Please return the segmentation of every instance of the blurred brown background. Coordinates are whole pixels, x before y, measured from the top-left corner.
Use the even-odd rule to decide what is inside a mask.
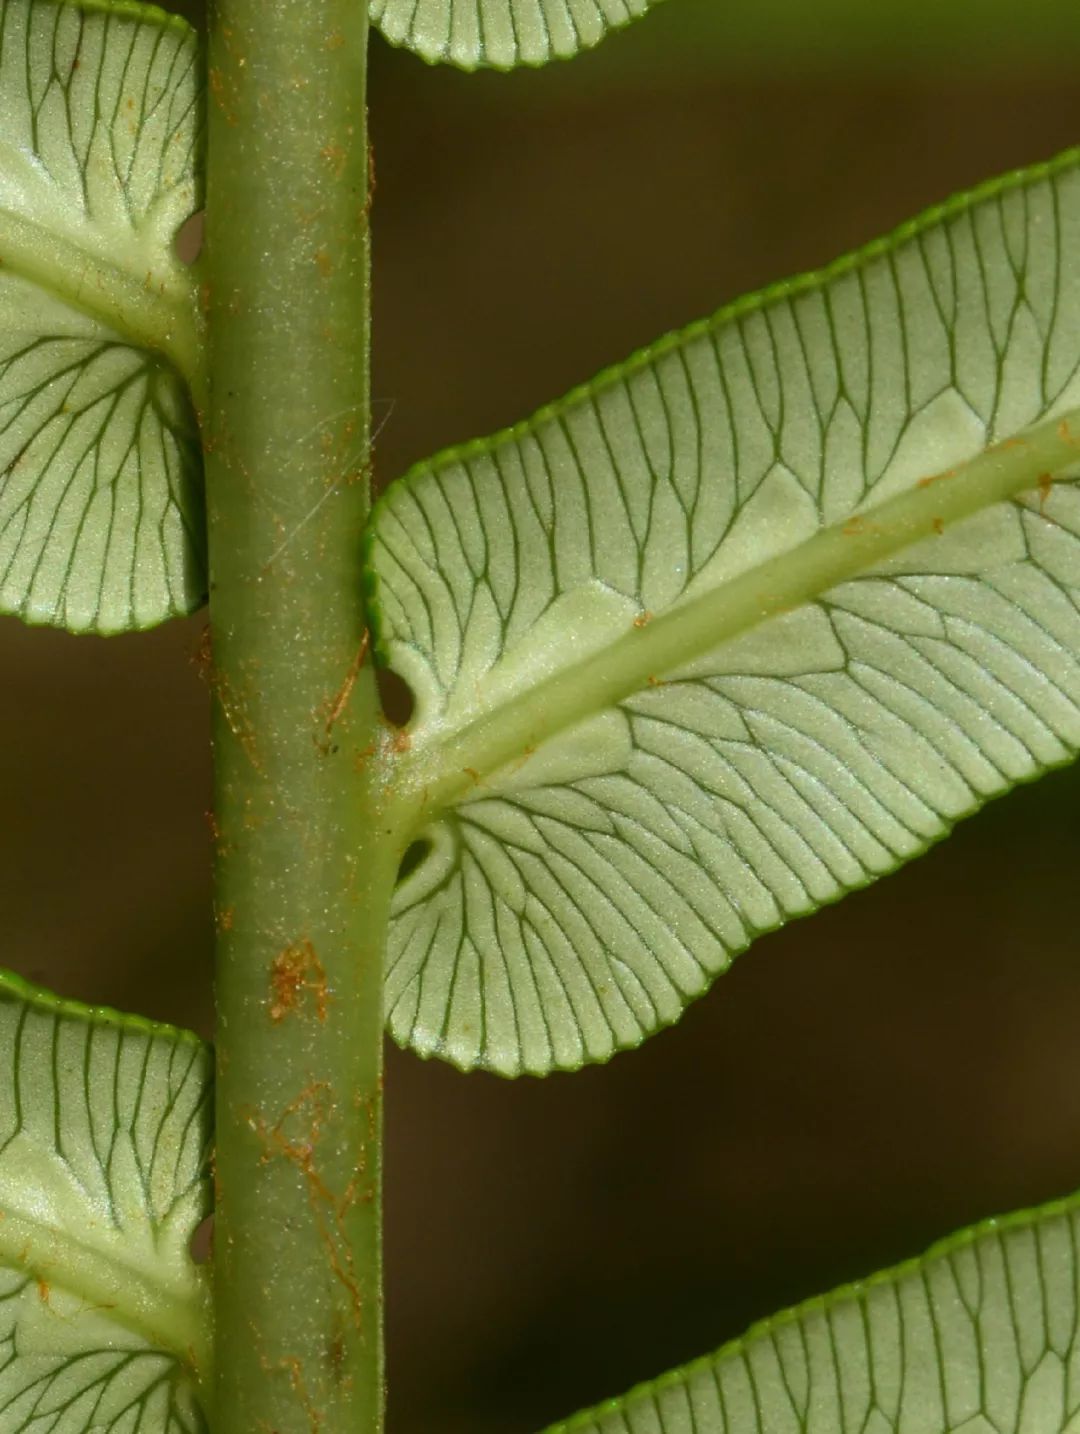
[[[1073,897],[1080,859],[1080,775],[1068,770],[991,808],[931,855],[868,891],[760,943],[677,1028],[601,1070],[512,1086],[388,1053],[388,1280],[392,1434],[520,1434],[709,1348],[774,1308],[899,1257],[967,1220],[1062,1193],[1080,1184],[1080,976]],[[378,469],[387,479],[430,450],[516,419],[637,346],[752,287],[827,260],[961,187],[1080,141],[1079,51],[1031,21],[1045,0],[1023,7],[1027,40],[978,22],[981,4],[944,0],[972,22],[947,36],[895,19],[843,46],[822,30],[725,38],[714,0],[675,0],[592,56],[536,74],[467,77],[431,70],[375,41],[371,97],[378,172],[376,231]],[[207,702],[193,659],[204,621],[200,618],[140,637],[78,641],[0,621],[0,893],[5,963],[64,992],[211,1031]]]

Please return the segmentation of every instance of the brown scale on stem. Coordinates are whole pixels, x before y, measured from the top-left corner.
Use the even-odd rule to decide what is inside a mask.
[[[882,530],[879,526],[870,522],[864,515],[855,515],[844,523],[842,531],[845,536],[856,537],[878,533]]]
[[[320,157],[330,165],[336,178],[340,178],[344,171],[348,156],[348,151],[337,143],[329,142],[320,151]]]
[[[332,1273],[348,1295],[353,1321],[358,1330],[363,1325],[363,1305],[346,1218],[354,1206],[371,1198],[370,1192],[359,1189],[358,1180],[367,1162],[361,1157],[357,1169],[341,1196],[337,1197],[317,1171],[316,1156],[328,1111],[327,1102],[333,1099],[328,1082],[316,1080],[286,1106],[276,1122],[271,1127],[256,1113],[250,1113],[246,1120],[264,1146],[263,1164],[277,1156],[292,1163],[305,1179],[310,1204]],[[298,1137],[291,1132],[299,1119],[306,1123]]]
[[[270,980],[272,997],[269,1012],[272,1022],[279,1023],[289,1014],[298,1010],[305,997],[309,995],[313,997],[316,1016],[320,1023],[326,1022],[329,1000],[326,973],[311,941],[306,939],[288,946],[275,957],[271,966]]]
[[[293,1357],[283,1359],[281,1362],[289,1377],[291,1387],[298,1397],[308,1418],[312,1434],[319,1434],[323,1423],[322,1416],[310,1396],[304,1380],[302,1366],[299,1359]]]
[[[256,738],[253,720],[248,712],[246,700],[238,694],[234,685],[226,676],[212,666],[212,661],[209,670],[209,685],[219,705],[227,727],[237,741],[254,770],[261,774],[263,769]]]
[[[290,1387],[297,1396],[308,1420],[311,1434],[318,1434],[323,1425],[323,1418],[310,1396],[303,1378],[303,1372],[300,1360],[294,1356],[287,1356],[279,1359],[275,1365],[264,1354],[260,1354],[260,1362],[263,1369],[268,1375],[278,1371],[282,1372],[287,1376]],[[280,1434],[280,1431],[260,1418],[257,1423],[259,1434]]]
[[[315,740],[317,748],[321,755],[329,755],[333,749],[331,740],[334,727],[344,713],[354,689],[368,652],[370,643],[370,633],[365,629],[359,649],[338,692],[324,705],[325,721],[321,734],[316,735]]]
[[[359,772],[364,770],[370,760],[377,754],[379,750],[378,746],[375,742],[371,742],[360,751],[356,755],[354,759],[354,767]]]
[[[945,481],[955,476],[957,470],[955,468],[921,478],[917,480],[916,487],[923,489]]]

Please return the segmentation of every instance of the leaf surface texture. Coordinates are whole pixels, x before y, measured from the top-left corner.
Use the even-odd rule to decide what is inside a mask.
[[[196,607],[204,595],[201,468],[195,420],[186,385],[196,364],[193,279],[173,254],[174,234],[200,202],[196,165],[201,137],[200,66],[196,38],[187,26],[150,8],[81,6],[49,0],[0,0],[0,611],[77,630],[109,632],[147,626]]]
[[[941,1243],[922,1258],[768,1320],[716,1353],[550,1429],[547,1434],[833,1434],[846,1430],[875,1434],[1073,1434],[1080,1425],[1080,1263],[1077,1255],[1080,1220],[1075,1197],[1035,1213],[991,1221]]]
[[[0,973],[0,1428],[10,1434],[206,1434],[196,1397],[196,1376],[208,1377],[208,1283],[189,1255],[190,1239],[209,1208],[207,1168],[211,1097],[209,1052],[192,1035],[56,1000]]]
[[[409,48],[429,62],[448,62],[468,70],[484,67],[507,69],[522,65],[541,65],[555,58],[568,58],[597,44],[608,33],[645,14],[659,0],[371,0],[371,18],[390,42]]]
[[[758,295],[658,344],[515,429],[426,462],[388,489],[367,540],[378,651],[412,686],[417,706],[393,785],[420,842],[395,898],[387,985],[388,1025],[398,1041],[466,1067],[535,1074],[605,1058],[673,1020],[755,936],[833,900],[915,856],[988,799],[1074,755],[1080,735],[1080,508],[1071,411],[1080,400],[1080,173],[1075,154],[958,199],[827,271]]]

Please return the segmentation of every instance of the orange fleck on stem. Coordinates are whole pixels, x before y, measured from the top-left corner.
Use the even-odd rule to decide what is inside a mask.
[[[881,531],[880,526],[870,521],[864,515],[855,515],[843,525],[842,531],[844,535],[854,537],[875,534]]]
[[[956,469],[950,469],[943,472],[920,478],[915,485],[919,488],[924,489],[947,480],[955,475]]]
[[[311,941],[306,939],[286,948],[275,957],[271,967],[272,1002],[269,1012],[271,1020],[278,1024],[290,1013],[298,1009],[306,994],[312,994],[317,1018],[321,1023],[326,1021],[329,998],[325,971]]]

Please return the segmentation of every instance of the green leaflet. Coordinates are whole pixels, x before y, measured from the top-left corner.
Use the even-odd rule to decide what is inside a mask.
[[[201,136],[200,66],[196,38],[186,25],[146,6],[70,5],[59,0],[0,0],[0,611],[81,631],[107,632],[145,627],[196,607],[204,595],[201,471],[196,425],[185,383],[197,383],[199,364],[193,276],[173,256],[174,233],[200,202],[196,164]]]
[[[551,1428],[547,1434],[836,1434],[840,1431],[882,1434],[1074,1434],[1080,1427],[1080,1302],[1080,1196],[1038,1210],[984,1223],[938,1244],[925,1256],[765,1321],[716,1353]]]
[[[989,798],[1073,756],[1080,738],[1080,493],[1069,477],[1080,393],[1080,156],[1075,153],[960,198],[827,271],[768,291],[664,341],[513,430],[422,464],[389,490],[373,516],[368,555],[377,652],[413,686],[417,708],[391,790],[423,857],[397,888],[385,995],[390,1030],[399,1041],[467,1068],[539,1073],[604,1059],[675,1019],[758,934],[834,899],[916,855]]]
[[[195,1388],[210,1379],[209,1287],[205,1274],[190,1259],[189,1240],[209,1209],[207,1166],[211,1102],[211,1064],[208,1050],[192,1035],[140,1020],[64,1002],[0,972],[0,1426],[6,1433],[205,1434]]]
[[[390,42],[411,49],[430,63],[445,61],[470,71],[485,66],[505,70],[521,65],[539,66],[555,58],[568,58],[597,44],[606,34],[645,14],[658,0],[371,0],[371,18]]]

